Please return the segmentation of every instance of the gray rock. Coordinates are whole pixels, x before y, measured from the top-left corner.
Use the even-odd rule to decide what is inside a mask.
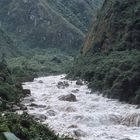
[[[83,85],[83,81],[81,80],[77,80],[76,83],[76,85]]]
[[[78,126],[76,125],[71,125],[67,128],[78,128]]]
[[[140,107],[140,105],[138,105],[137,104],[136,109],[139,109]]]
[[[68,112],[76,112],[76,110],[75,109],[71,107],[67,107],[65,111]]]
[[[41,80],[39,80],[38,83],[43,83],[43,81]]]
[[[37,105],[36,108],[46,108],[46,105]]]
[[[69,83],[65,81],[63,82],[59,81],[61,82],[58,82],[57,87],[60,88],[65,88],[69,86]]]
[[[31,104],[29,103],[36,101],[32,98],[28,97],[29,98],[25,98],[23,101],[22,100],[20,104],[22,105],[27,104]]]
[[[48,110],[47,113],[49,116],[55,116],[56,114],[56,112],[52,110]]]
[[[77,88],[76,90],[72,90],[71,92],[76,93],[80,92],[79,91]]]
[[[59,100],[63,101],[76,102],[77,101],[76,96],[72,94],[67,94],[69,95],[64,95],[59,97],[58,96]]]
[[[25,106],[20,106],[20,109],[23,110],[27,110],[27,107]]]
[[[45,105],[40,105],[33,103],[31,103],[30,106],[32,107],[41,108],[45,108],[47,106]]]
[[[35,107],[39,106],[38,105],[34,103],[31,103],[30,106]]]
[[[30,93],[32,92],[28,89],[23,89],[23,94],[28,95],[32,94]]]
[[[37,121],[44,121],[48,118],[44,115],[42,114],[33,114],[31,115],[33,118],[34,119]]]
[[[86,135],[87,134],[83,131],[79,129],[77,130],[75,130],[73,131],[76,137],[85,137]]]

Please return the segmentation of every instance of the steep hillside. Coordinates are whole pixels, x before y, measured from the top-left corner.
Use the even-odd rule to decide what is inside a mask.
[[[46,0],[50,6],[62,16],[75,26],[82,31],[85,32],[87,31],[92,19],[95,14],[96,16],[97,11],[101,6],[103,2],[103,0],[69,0],[71,1],[65,0]]]
[[[140,0],[105,0],[103,6],[96,19],[96,23],[93,25],[91,30],[87,36],[85,42],[81,51],[81,56],[77,59],[75,61],[73,68],[70,73],[74,77],[80,77],[88,81],[89,81],[89,86],[94,90],[99,90],[105,95],[110,98],[116,98],[122,101],[127,101],[125,102],[140,104],[140,44]]]
[[[2,54],[5,54],[7,56],[16,56],[18,52],[18,50],[16,46],[15,47],[14,43],[8,35],[0,28],[0,56],[1,58]]]
[[[74,50],[78,50],[82,43],[83,39],[85,35],[84,30],[86,30],[93,12],[91,12],[98,8],[93,8],[85,1],[78,2],[78,1],[71,2],[67,1],[63,1],[57,0],[58,1],[40,0],[1,0],[0,3],[0,25],[18,46],[36,48],[34,47],[45,48],[50,48],[48,47],[55,48],[60,48],[60,49],[69,51]],[[68,15],[72,15],[69,18]],[[87,20],[82,18],[85,18],[86,16]],[[82,14],[79,12],[83,11]],[[71,20],[73,19],[74,21]]]
[[[88,49],[90,52],[103,51],[118,50],[116,51],[130,50],[135,49],[140,50],[140,1],[138,0],[129,0],[131,1],[125,0],[106,0],[100,12],[97,17],[95,25],[92,28],[87,37],[83,50],[82,49],[83,54],[87,53]]]

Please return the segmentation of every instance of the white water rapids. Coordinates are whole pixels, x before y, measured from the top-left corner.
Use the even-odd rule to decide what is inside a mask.
[[[24,89],[31,89],[31,96],[25,98],[22,102],[28,108],[27,112],[32,115],[43,115],[47,117],[41,122],[47,125],[58,134],[63,135],[68,135],[80,140],[140,140],[140,127],[136,127],[140,124],[140,115],[137,113],[140,113],[140,109],[136,109],[136,106],[123,103],[116,100],[107,99],[96,93],[88,94],[91,92],[86,85],[76,85],[76,81],[71,81],[64,79],[65,75],[60,75],[56,76],[52,76],[37,78],[32,82],[28,82],[23,85]],[[59,96],[66,95],[71,94],[71,93],[75,95],[77,100],[76,102],[71,102],[59,100]],[[58,88],[58,82],[63,81],[69,82],[69,86],[64,88]]]

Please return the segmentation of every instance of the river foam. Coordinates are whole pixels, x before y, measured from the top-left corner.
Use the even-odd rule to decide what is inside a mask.
[[[24,89],[31,89],[31,96],[25,98],[22,102],[22,104],[26,105],[28,109],[28,113],[32,115],[44,115],[46,118],[41,122],[47,125],[53,130],[61,135],[68,135],[80,140],[130,140],[140,140],[140,125],[140,109],[136,109],[136,106],[119,102],[120,101],[104,98],[97,92],[90,94],[92,92],[88,88],[86,84],[82,85],[76,85],[76,81],[70,81],[65,79],[65,75],[60,75],[56,76],[52,76],[37,78],[32,82],[28,82],[23,85]],[[77,101],[75,102],[71,102],[59,100],[59,96],[67,95],[69,94],[75,94]],[[68,82],[69,86],[60,88],[58,85],[59,82],[64,82]]]

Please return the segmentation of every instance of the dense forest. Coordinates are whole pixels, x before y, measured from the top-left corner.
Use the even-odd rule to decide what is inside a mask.
[[[68,79],[77,80],[81,79],[88,82],[88,87],[94,91],[99,91],[104,96],[109,98],[118,99],[123,102],[140,105],[140,0],[55,0],[0,0],[0,140],[59,140],[72,139],[70,138],[57,136],[53,131],[49,129],[47,125],[43,125],[37,122],[29,115],[25,112],[21,116],[14,112],[19,105],[21,110],[25,110],[23,106],[20,106],[19,102],[26,96],[30,96],[30,91],[22,88],[22,83],[28,81],[33,81],[34,78],[42,76],[56,75],[66,73]]]
[[[73,77],[81,77],[89,82],[89,86],[94,89],[92,90],[97,90],[102,91],[103,94],[110,98],[116,98],[122,101],[127,101],[125,102],[140,104],[140,41],[139,43],[140,33],[140,2],[139,0],[129,1],[124,0],[120,1],[116,0],[112,1],[110,0],[106,0],[100,12],[98,13],[97,18],[91,30],[88,34],[82,49],[81,50],[81,55],[76,61],[73,67],[73,69],[70,73],[74,73]]]

